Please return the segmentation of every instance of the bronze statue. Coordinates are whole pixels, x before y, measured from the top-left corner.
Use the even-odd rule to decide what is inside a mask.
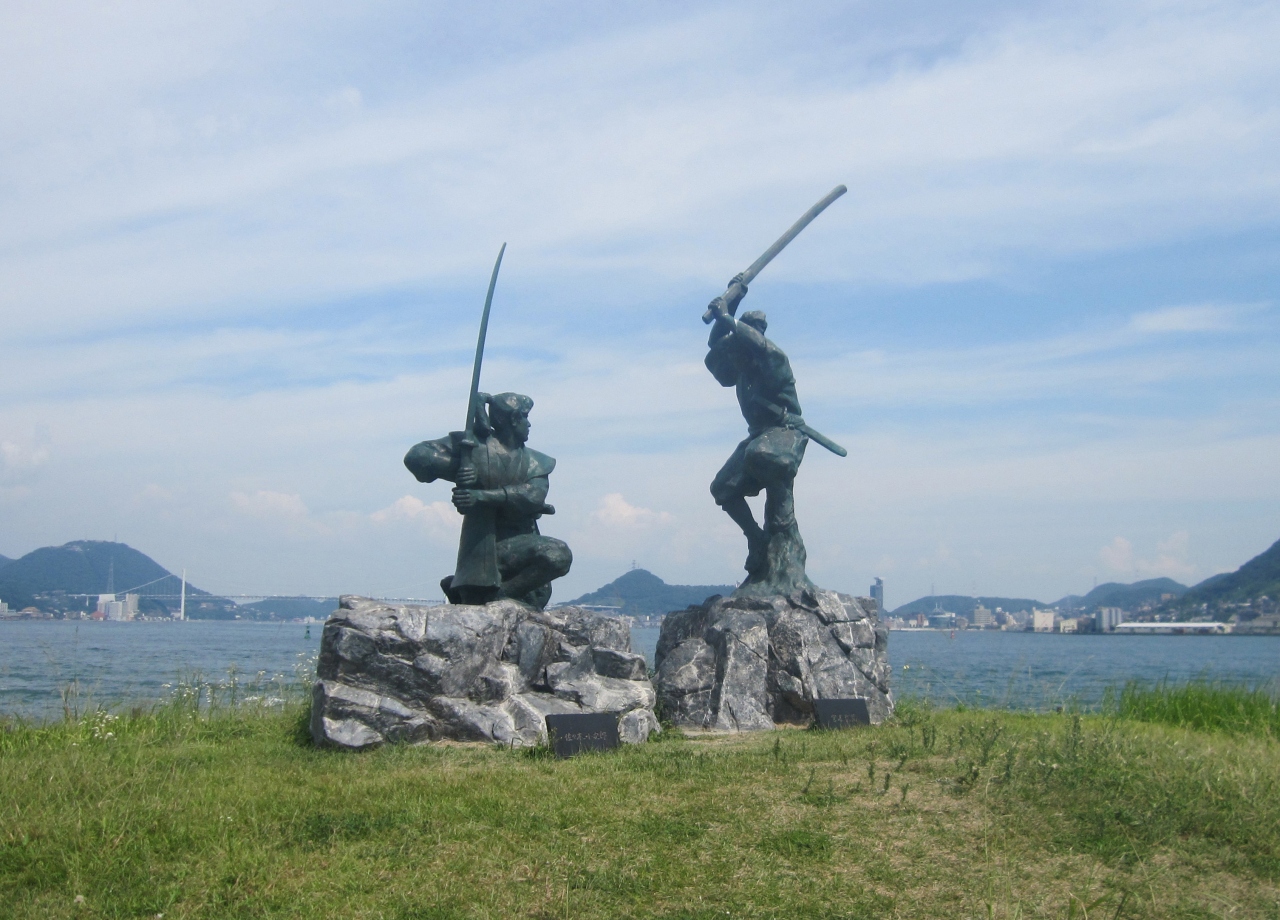
[[[761,269],[845,189],[841,185],[811,209],[752,266],[732,279],[724,295],[713,300],[702,318],[712,324],[705,364],[722,387],[735,387],[739,404],[749,431],[711,483],[711,495],[742,530],[748,541],[747,578],[734,594],[759,596],[785,595],[814,586],[805,573],[806,551],[795,520],[793,484],[810,438],[842,457],[848,452],[804,423],[794,377],[786,354],[766,336],[767,322],[764,312],[750,310],[737,320],[734,316],[750,282]],[[765,492],[764,522],[758,524],[746,498]]]
[[[573,557],[566,543],[540,534],[536,521],[544,514],[554,514],[554,508],[544,502],[555,460],[525,447],[530,428],[528,416],[534,401],[522,394],[504,393],[491,397],[478,389],[491,304],[505,247],[504,243],[495,262],[481,319],[464,429],[440,439],[417,443],[405,456],[405,465],[421,483],[444,479],[455,483],[451,501],[464,518],[455,573],[442,579],[441,586],[449,602],[457,604],[483,604],[498,598],[512,598],[542,609],[552,594],[551,581],[568,573]]]
[[[465,518],[457,569],[440,583],[450,603],[481,604],[500,597],[517,599],[540,609],[546,606],[552,592],[550,581],[569,573],[573,554],[563,541],[539,534],[538,518],[555,511],[545,502],[555,459],[525,446],[530,429],[529,414],[534,401],[517,393],[478,394],[469,430],[415,445],[405,457],[405,465],[421,483],[442,479],[453,482],[452,503]]]

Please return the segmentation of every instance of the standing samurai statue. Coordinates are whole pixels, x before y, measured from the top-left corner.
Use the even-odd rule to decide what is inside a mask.
[[[442,479],[453,482],[452,503],[465,518],[457,571],[440,582],[447,599],[454,604],[483,604],[498,598],[513,598],[542,610],[552,594],[551,581],[568,573],[573,558],[565,542],[539,534],[538,518],[555,510],[545,502],[555,459],[525,446],[530,430],[529,413],[534,403],[529,397],[515,393],[477,394],[468,431],[416,444],[405,457],[405,465],[421,483]]]
[[[705,364],[723,387],[735,387],[740,408],[748,427],[748,436],[738,446],[711,483],[712,496],[742,530],[748,541],[747,578],[735,592],[736,596],[789,595],[814,586],[805,573],[806,551],[795,520],[793,483],[810,439],[841,457],[848,455],[845,449],[804,422],[789,359],[765,334],[767,325],[765,313],[751,310],[735,320],[737,308],[757,274],[826,208],[848,190],[841,184],[814,205],[745,271],[735,276],[722,296],[712,300],[702,319],[712,325]],[[763,524],[757,522],[746,500],[763,491],[766,495]]]
[[[791,366],[785,353],[765,335],[767,322],[763,311],[748,311],[736,320],[731,312],[747,291],[739,276],[732,281],[726,298],[717,298],[710,307],[714,317],[705,364],[722,387],[735,387],[740,408],[749,431],[711,483],[712,496],[744,533],[748,542],[747,578],[736,593],[740,595],[785,595],[813,586],[805,573],[806,551],[795,520],[793,484],[810,438],[798,427],[804,424]],[[765,491],[764,524],[758,523],[746,499]]]

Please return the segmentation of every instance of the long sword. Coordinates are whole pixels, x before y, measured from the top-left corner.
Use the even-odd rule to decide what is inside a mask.
[[[458,557],[452,584],[455,589],[466,586],[488,588],[500,586],[502,578],[497,567],[495,526],[493,508],[476,507],[465,513],[459,544]],[[506,245],[503,243],[495,263],[488,288],[479,331],[467,408],[467,413],[459,446],[459,480],[474,479],[475,467],[473,452],[477,444],[474,438],[474,423],[478,390],[489,317],[497,278]]]
[[[466,417],[463,430],[468,433],[471,429],[472,419],[475,408],[475,401],[477,396],[491,306],[501,263],[505,251],[506,243],[504,242],[501,247],[494,266],[488,288],[482,315],[474,360]]]
[[[832,203],[847,192],[847,188],[842,184],[835,188],[812,207],[798,220],[746,270],[731,283],[722,297],[730,314],[735,314],[738,303],[745,294],[745,288],[763,268],[824,210]],[[704,323],[709,324],[714,321],[715,311],[709,307],[703,316]],[[736,292],[735,287],[741,287],[741,293]]]

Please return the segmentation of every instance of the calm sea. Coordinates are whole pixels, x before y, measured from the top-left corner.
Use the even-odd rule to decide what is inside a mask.
[[[1148,681],[1202,679],[1280,686],[1280,637],[1188,636],[1097,636],[964,631],[956,632],[891,632],[889,645],[895,694],[929,698],[938,704],[995,705],[1039,709],[1068,704],[1096,705],[1105,690],[1133,679]],[[211,621],[129,623],[0,621],[0,712],[44,719],[61,714],[63,689],[78,680],[81,696],[111,707],[163,698],[172,683],[197,676],[223,681],[232,667],[244,678],[280,675],[291,679],[311,662],[319,647],[321,625]],[[658,629],[634,629],[632,645],[652,662]]]

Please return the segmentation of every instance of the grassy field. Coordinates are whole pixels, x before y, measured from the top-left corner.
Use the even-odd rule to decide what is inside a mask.
[[[114,717],[99,712],[45,727],[10,724],[0,734],[0,916],[18,918],[485,918],[883,918],[1264,918],[1280,918],[1280,749],[1267,720],[1206,719],[1203,705],[1194,729],[1132,688],[1107,715],[928,710],[904,704],[894,725],[836,733],[790,730],[736,737],[686,738],[670,732],[654,744],[562,762],[538,752],[458,745],[385,749],[360,755],[314,750],[305,738],[304,708],[198,711],[191,701]]]

